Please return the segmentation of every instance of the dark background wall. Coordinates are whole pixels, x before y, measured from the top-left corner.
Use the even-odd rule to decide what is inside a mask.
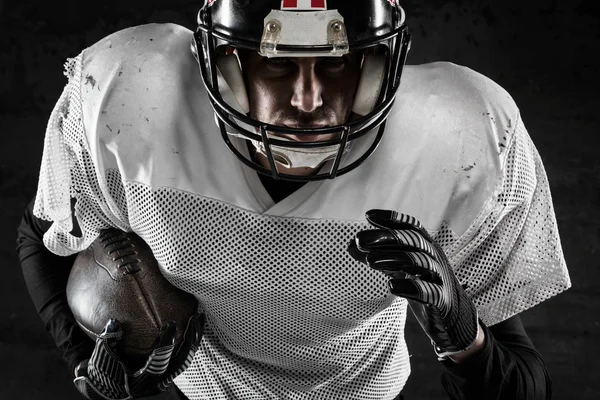
[[[406,0],[405,5],[414,39],[408,63],[413,64],[445,59],[472,68],[490,77],[508,90],[519,104],[524,121],[543,158],[548,173],[565,254],[573,283],[572,289],[523,313],[523,319],[534,342],[545,358],[554,381],[555,399],[600,399],[600,383],[597,378],[600,365],[600,309],[597,283],[600,278],[600,198],[599,91],[600,9],[598,0],[460,1]],[[44,133],[47,118],[66,81],[62,63],[102,37],[121,28],[148,22],[175,22],[193,29],[199,2],[187,0],[132,0],[87,2],[78,0],[30,1],[0,0],[0,259],[4,272],[0,281],[0,391],[1,399],[56,399],[77,398],[66,369],[31,305],[14,251],[14,236],[21,212],[35,191]],[[412,357],[413,373],[406,390],[409,399],[444,399],[439,383],[439,367],[425,337],[411,318],[407,331]]]

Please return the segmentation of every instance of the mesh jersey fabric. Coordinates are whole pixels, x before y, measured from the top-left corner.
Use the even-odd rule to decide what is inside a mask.
[[[367,228],[363,213],[370,208],[389,208],[417,217],[440,244],[486,324],[493,325],[570,287],[544,167],[509,95],[490,80],[466,68],[447,63],[408,66],[380,148],[358,170],[330,181],[309,183],[275,205],[254,172],[243,166],[226,148],[216,129],[212,112],[189,46],[191,31],[173,24],[151,24],[123,30],[107,37],[66,63],[68,82],[49,119],[34,214],[54,223],[43,239],[48,249],[65,256],[85,249],[103,228],[114,227],[138,233],[151,247],[165,276],[175,285],[196,295],[207,318],[205,336],[191,367],[175,380],[189,399],[233,398],[240,399],[392,399],[401,391],[411,371],[404,335],[407,302],[388,293],[385,276],[354,261],[344,250],[356,231]],[[71,235],[74,218],[81,230],[81,236]]]

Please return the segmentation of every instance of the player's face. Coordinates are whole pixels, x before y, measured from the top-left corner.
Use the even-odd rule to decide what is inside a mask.
[[[250,107],[250,116],[259,121],[275,125],[299,128],[324,127],[343,124],[350,118],[353,101],[358,82],[363,53],[353,53],[340,57],[320,57],[272,58],[262,57],[257,52],[239,52],[247,88]],[[286,139],[297,141],[320,141],[331,140],[333,135],[284,135]],[[289,170],[285,173],[295,173]],[[268,162],[263,160],[266,167]]]

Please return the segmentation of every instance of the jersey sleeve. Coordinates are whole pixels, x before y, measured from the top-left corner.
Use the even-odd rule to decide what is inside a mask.
[[[569,288],[571,284],[563,254],[547,176],[541,158],[530,137],[519,115],[512,125],[513,133],[500,149],[502,177],[494,194],[485,204],[479,214],[466,231],[459,236],[455,236],[451,229],[446,226],[438,233],[437,238],[449,257],[458,277],[477,307],[480,318],[486,325],[493,325],[525,310]]]
[[[84,126],[83,110],[82,81],[91,77],[85,78],[83,68],[84,51],[75,58],[69,59],[65,66],[65,71],[68,81],[50,116],[46,131],[34,211],[34,216],[53,223],[44,235],[44,243],[49,250],[58,255],[66,256],[80,251],[88,247],[98,235],[100,230],[110,227],[117,227],[127,231],[127,216],[123,214],[123,207],[119,207],[115,200],[122,197],[118,192],[119,185],[111,185],[111,190],[100,174],[90,155],[88,140]]]

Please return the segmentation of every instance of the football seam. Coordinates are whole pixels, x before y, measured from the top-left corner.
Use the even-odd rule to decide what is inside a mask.
[[[151,305],[146,294],[142,288],[142,286],[139,281],[138,274],[133,274],[132,276],[136,286],[138,293],[140,293],[144,303],[145,308],[149,310],[153,318],[156,323],[155,327],[159,333],[162,326],[158,326],[162,323],[157,312]]]
[[[101,337],[101,333],[97,333],[90,329],[84,326],[79,320],[75,319],[76,322],[79,327],[85,332],[89,335],[91,335],[98,339]]]
[[[157,312],[148,299],[148,296],[143,289],[140,279],[144,279],[148,273],[138,274],[141,270],[138,265],[140,261],[136,256],[134,263],[126,262],[126,258],[131,258],[132,254],[126,254],[115,257],[110,253],[118,249],[109,249],[105,243],[103,250],[107,256],[117,263],[117,272],[130,276],[135,285],[132,289],[136,290],[136,294],[140,301],[140,308],[149,314],[151,322],[154,322],[154,329],[160,334],[161,320]],[[108,235],[107,239],[112,240],[110,244],[115,245],[118,241],[123,245],[119,249],[125,253],[132,252],[135,256],[139,255],[138,248],[142,251],[149,251],[157,265],[156,266],[158,269],[158,264],[149,248],[144,248],[144,246],[137,246],[135,243],[136,238],[130,234],[121,231],[118,235],[112,236]],[[152,349],[129,345],[127,347],[131,349],[146,351]],[[135,263],[135,270],[130,272],[122,267]]]

